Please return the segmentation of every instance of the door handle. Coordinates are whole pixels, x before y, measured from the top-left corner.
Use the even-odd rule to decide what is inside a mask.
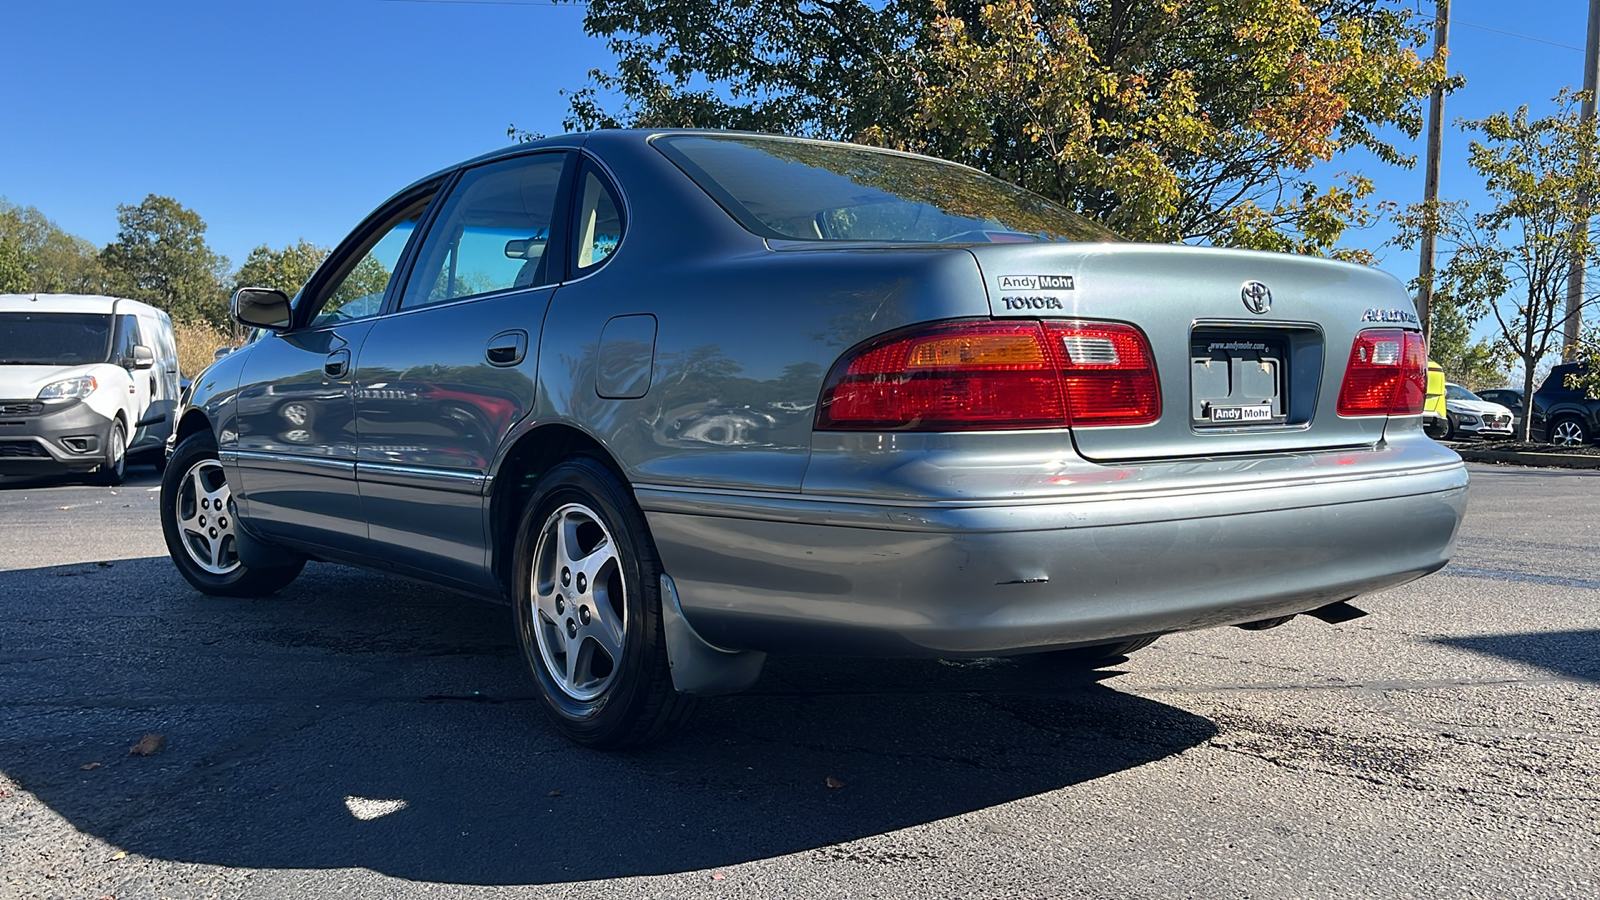
[[[325,374],[332,378],[343,378],[349,369],[350,354],[347,349],[341,349],[328,354],[325,360],[324,367]]]
[[[486,358],[491,365],[498,367],[508,367],[520,364],[525,357],[528,343],[528,332],[518,329],[513,329],[496,334],[490,339],[486,348]]]

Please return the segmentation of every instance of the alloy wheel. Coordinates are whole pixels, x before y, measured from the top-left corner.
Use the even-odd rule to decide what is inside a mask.
[[[533,557],[530,604],[532,628],[544,666],[556,687],[573,700],[587,703],[601,697],[616,679],[621,666],[628,624],[625,585],[616,543],[598,514],[583,504],[569,503],[553,511],[541,528]]]
[[[1585,441],[1586,436],[1582,424],[1570,419],[1564,419],[1556,424],[1552,430],[1551,437],[1551,442],[1558,445],[1567,446],[1575,446],[1582,445]]]
[[[240,567],[235,532],[235,505],[221,465],[216,459],[201,459],[188,469],[182,479],[174,500],[176,518],[182,545],[190,560],[206,572],[217,575],[227,575]]]

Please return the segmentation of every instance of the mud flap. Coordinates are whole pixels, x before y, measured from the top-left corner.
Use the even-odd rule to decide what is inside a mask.
[[[754,684],[761,674],[766,654],[754,651],[729,651],[709,643],[696,633],[683,614],[675,585],[669,576],[663,574],[660,579],[662,616],[670,669],[675,689],[681,693],[703,695],[729,694],[742,691]]]

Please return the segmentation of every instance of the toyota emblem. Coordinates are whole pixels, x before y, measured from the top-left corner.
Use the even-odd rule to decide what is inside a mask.
[[[1270,311],[1272,302],[1271,292],[1265,284],[1257,281],[1249,281],[1244,283],[1241,290],[1241,298],[1246,308],[1253,313],[1260,315],[1265,314]]]

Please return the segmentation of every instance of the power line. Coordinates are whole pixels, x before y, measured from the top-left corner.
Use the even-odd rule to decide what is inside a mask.
[[[1580,52],[1584,52],[1584,48],[1562,43],[1555,41],[1478,24],[1465,22],[1455,18],[1452,24],[1484,31]],[[1422,1],[1418,0],[1415,6],[1417,16],[1434,25],[1434,17],[1424,12],[1422,8]]]
[[[1584,48],[1528,35],[1521,34],[1481,25],[1454,20],[1453,24],[1526,40],[1580,52],[1584,52]]]

